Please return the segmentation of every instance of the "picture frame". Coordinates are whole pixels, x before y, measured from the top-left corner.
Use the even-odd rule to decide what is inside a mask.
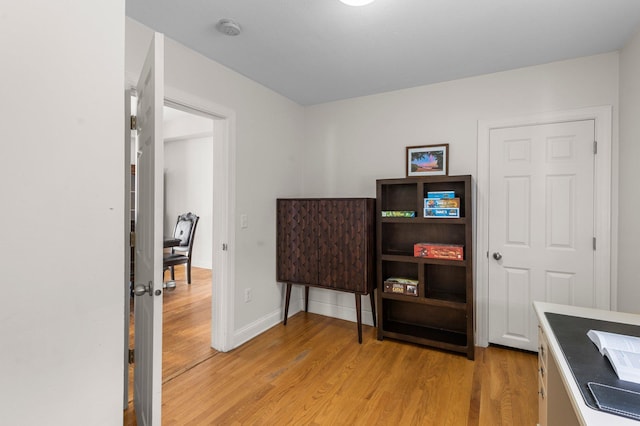
[[[406,147],[406,168],[407,177],[424,176],[448,176],[448,156],[449,144],[440,144],[438,145],[410,146]]]

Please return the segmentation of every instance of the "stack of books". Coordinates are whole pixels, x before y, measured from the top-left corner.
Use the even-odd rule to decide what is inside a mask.
[[[427,193],[427,198],[424,198],[424,217],[453,218],[460,218],[460,198],[455,197],[455,191],[433,191]]]

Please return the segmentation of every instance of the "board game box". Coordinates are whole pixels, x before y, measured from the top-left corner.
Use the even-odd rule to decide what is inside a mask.
[[[457,260],[464,260],[464,246],[460,245],[439,244],[431,243],[416,243],[414,246],[414,257],[418,257],[438,259]]]

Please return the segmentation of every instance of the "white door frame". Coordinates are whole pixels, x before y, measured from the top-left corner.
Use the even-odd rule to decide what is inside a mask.
[[[616,309],[617,301],[617,271],[611,266],[616,264],[617,254],[615,250],[618,236],[613,232],[617,227],[617,206],[612,203],[618,200],[611,182],[617,182],[617,170],[612,167],[612,106],[595,107],[553,112],[493,121],[478,120],[478,149],[476,207],[476,228],[477,232],[476,255],[476,288],[475,292],[476,314],[476,345],[486,347],[488,343],[488,288],[489,261],[488,256],[489,210],[489,150],[490,130],[495,129],[591,119],[595,120],[595,132],[597,143],[597,153],[595,157],[594,207],[595,211],[595,233],[597,244],[595,255],[595,268],[594,279],[596,283],[595,300],[596,307],[604,310]]]
[[[165,87],[165,105],[214,119],[213,134],[213,222],[212,237],[213,251],[212,298],[211,347],[225,353],[233,348],[231,339],[233,335],[234,301],[233,294],[235,271],[235,259],[234,255],[235,241],[235,176],[236,154],[235,148],[236,122],[236,114],[233,110],[171,87]]]

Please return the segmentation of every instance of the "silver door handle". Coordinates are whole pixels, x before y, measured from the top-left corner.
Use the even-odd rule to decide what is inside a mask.
[[[162,290],[158,289],[154,292],[153,288],[153,284],[150,280],[149,283],[145,285],[146,284],[139,284],[134,287],[134,295],[139,296],[141,296],[147,293],[148,293],[150,297],[154,295],[159,296],[162,294]],[[175,288],[175,283],[174,286]]]
[[[493,254],[493,258],[496,260],[498,260],[502,259],[502,256],[500,252],[494,252]]]
[[[151,281],[147,284],[139,284],[134,287],[134,294],[137,296],[142,296],[147,293],[151,296],[152,294],[153,296],[153,285]]]

